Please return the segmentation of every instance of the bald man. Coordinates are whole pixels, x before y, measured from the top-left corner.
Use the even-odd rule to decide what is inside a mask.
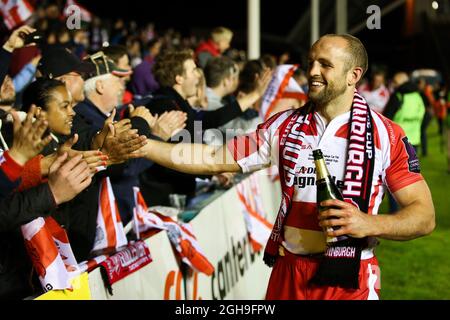
[[[355,87],[368,68],[367,52],[359,39],[349,35],[326,35],[318,40],[310,50],[308,67],[309,103],[300,109],[284,111],[273,116],[252,134],[236,138],[220,148],[197,144],[170,144],[151,141],[139,151],[142,155],[166,167],[192,174],[212,174],[220,172],[250,172],[276,164],[280,169],[280,180],[283,192],[282,203],[264,254],[264,261],[273,268],[266,295],[266,299],[378,299],[378,265],[374,252],[377,237],[392,240],[410,240],[431,233],[435,226],[435,215],[429,188],[420,173],[415,154],[402,129],[397,125],[369,108],[363,98],[356,92]],[[329,171],[347,201],[334,200],[322,202],[320,213],[316,202],[315,167],[312,154],[312,149],[322,149]],[[383,194],[389,188],[403,208],[392,215],[377,215]],[[194,161],[193,154],[203,154],[202,161]],[[327,243],[326,237],[344,240]]]
[[[407,73],[405,72],[399,72],[395,74],[393,78],[393,87],[396,89],[401,86],[405,83],[409,81],[409,77]]]

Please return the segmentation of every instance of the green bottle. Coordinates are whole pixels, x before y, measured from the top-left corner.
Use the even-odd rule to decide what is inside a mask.
[[[320,212],[327,209],[330,207],[324,207],[320,205],[321,202],[327,200],[332,199],[336,199],[344,201],[343,197],[340,191],[337,187],[329,172],[327,167],[321,150],[317,149],[313,151],[313,156],[315,164],[316,170],[317,199],[317,205]],[[344,240],[348,238],[348,237],[344,235],[337,237],[327,237],[327,243],[332,243]],[[341,227],[333,227],[333,230],[337,230]]]

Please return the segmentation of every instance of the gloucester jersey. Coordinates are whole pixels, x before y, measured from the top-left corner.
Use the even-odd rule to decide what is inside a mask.
[[[302,145],[294,151],[298,153],[296,173],[293,178],[295,189],[291,207],[284,222],[283,245],[289,252],[296,254],[311,254],[324,252],[326,247],[326,237],[319,225],[316,198],[316,174],[312,151],[321,148],[330,174],[339,188],[343,188],[348,144],[350,111],[335,118],[328,124],[316,111],[305,135]],[[374,125],[375,160],[368,214],[376,215],[387,187],[393,193],[405,187],[423,179],[420,172],[418,160],[402,129],[394,123],[376,112],[371,111]],[[236,137],[228,142],[228,148],[237,162],[244,172],[251,172],[274,164],[279,166],[279,144],[280,128],[284,122],[289,120],[295,110],[290,110],[275,115],[259,126],[255,132],[244,136]],[[367,259],[373,256],[372,249],[363,250],[362,259]]]

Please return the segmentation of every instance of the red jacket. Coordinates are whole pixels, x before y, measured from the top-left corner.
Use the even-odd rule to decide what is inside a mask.
[[[209,39],[208,41],[201,42],[197,48],[195,53],[197,55],[202,52],[208,52],[214,57],[218,56],[221,54],[218,47],[212,40],[213,39]]]

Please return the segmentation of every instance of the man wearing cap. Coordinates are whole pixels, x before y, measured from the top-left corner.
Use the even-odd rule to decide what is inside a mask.
[[[130,75],[132,70],[121,69],[101,51],[90,56],[87,60],[93,71],[86,76],[86,80],[84,85],[85,99],[74,107],[78,120],[74,122],[74,129],[77,130],[78,123],[82,121],[95,130],[100,130],[108,117],[112,116],[113,111],[117,106],[121,104],[121,99],[125,88],[122,78]],[[150,167],[153,163],[145,159],[134,159],[121,165],[109,167],[107,173],[111,180],[111,184],[117,200],[122,222],[126,223],[131,220],[134,204],[133,186],[139,186],[138,175]],[[133,129],[137,129],[140,135],[144,135],[149,138],[160,140],[157,133],[152,135],[152,129],[155,121],[148,109],[144,107],[135,108],[131,107],[129,114],[130,119],[121,121],[129,121]]]
[[[71,94],[75,104],[84,100],[84,93],[83,88],[84,84],[83,75],[92,72],[92,65],[86,62],[82,61],[67,49],[61,48],[53,48],[53,49],[46,51],[39,63],[38,68],[40,76],[59,80],[65,83],[67,88]]]
[[[124,91],[124,84],[121,78],[129,75],[132,71],[119,69],[116,64],[100,51],[100,52],[90,56],[87,63],[91,65],[92,72],[86,75],[86,80],[84,84],[85,99],[75,106],[75,111],[89,122],[95,122],[97,126],[101,125],[117,106],[121,104],[120,99]]]

